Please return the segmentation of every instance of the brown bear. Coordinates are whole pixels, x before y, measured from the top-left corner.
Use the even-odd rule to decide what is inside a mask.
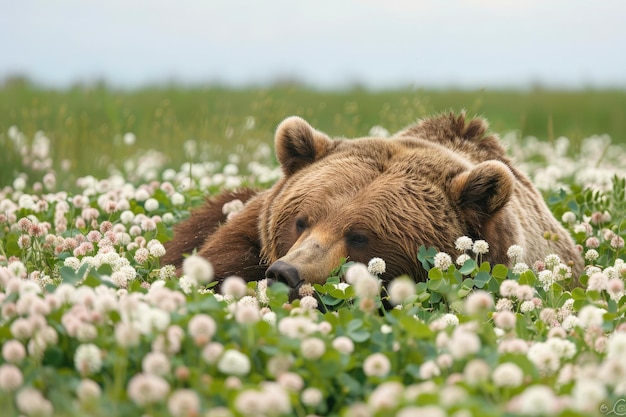
[[[234,274],[250,281],[266,278],[286,283],[295,291],[304,283],[323,283],[342,258],[365,263],[376,256],[386,261],[386,271],[381,277],[384,282],[406,273],[417,281],[425,280],[427,274],[416,257],[421,244],[456,256],[455,241],[460,236],[486,240],[491,245],[483,259],[495,263],[509,264],[507,249],[516,243],[525,249],[523,261],[530,265],[550,253],[556,253],[579,274],[583,267],[582,259],[571,237],[552,215],[540,194],[527,177],[514,166],[495,135],[487,134],[487,123],[481,119],[466,119],[465,115],[446,114],[418,122],[389,138],[332,139],[298,117],[289,117],[278,126],[275,137],[276,154],[284,175],[273,187],[264,191],[244,190],[223,193],[193,212],[190,218],[175,227],[173,240],[167,243],[163,262],[181,268],[183,255],[195,251],[212,262],[218,281]],[[244,208],[228,221],[221,206],[235,199],[245,202]],[[546,231],[559,237],[551,242],[543,237]]]

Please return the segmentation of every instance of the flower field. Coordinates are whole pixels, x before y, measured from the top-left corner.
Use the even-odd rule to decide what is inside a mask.
[[[415,255],[429,272],[429,281],[416,284],[401,276],[382,289],[376,275],[385,269],[384,259],[375,259],[368,265],[345,263],[322,285],[304,287],[301,299],[289,304],[285,286],[246,283],[234,276],[223,283],[221,295],[213,293],[211,264],[193,255],[186,259],[181,279],[172,268],[159,262],[174,225],[207,195],[244,185],[268,187],[280,176],[268,144],[246,150],[249,159],[233,152],[225,161],[188,162],[174,169],[158,151],[146,151],[117,162],[106,177],[83,176],[69,184],[59,184],[50,154],[50,141],[43,131],[28,139],[15,125],[1,136],[3,148],[12,150],[24,172],[0,190],[0,408],[2,416],[364,416],[555,416],[626,415],[626,270],[624,240],[626,236],[626,149],[601,136],[586,138],[574,150],[566,137],[548,141],[505,135],[503,139],[514,158],[542,190],[553,213],[571,231],[587,264],[584,275],[576,276],[552,253],[529,266],[515,261],[525,249],[516,245],[509,249],[510,265],[490,265],[480,260],[490,243],[450,235],[460,252],[446,254],[425,246]],[[120,146],[132,146],[135,140],[132,135],[120,137]],[[382,310],[383,300],[396,307]]]

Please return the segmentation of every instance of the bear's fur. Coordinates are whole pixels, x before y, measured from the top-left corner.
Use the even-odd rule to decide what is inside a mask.
[[[571,237],[552,215],[540,194],[527,177],[512,164],[496,136],[487,134],[487,123],[481,119],[466,119],[464,115],[446,114],[418,122],[390,138],[332,139],[297,117],[289,117],[278,126],[275,137],[276,153],[284,174],[272,188],[257,192],[248,189],[225,193],[211,199],[175,228],[174,239],[166,244],[167,252],[162,262],[181,268],[184,254],[196,252],[212,262],[218,281],[235,274],[248,281],[268,278],[285,282],[294,290],[304,283],[323,283],[342,258],[365,263],[375,256],[386,261],[386,272],[380,277],[385,281],[406,273],[418,281],[426,279],[427,275],[417,258],[419,246],[434,247],[453,256],[459,255],[453,243],[460,235],[489,242],[489,251],[482,259],[495,263],[510,264],[507,249],[516,243],[525,249],[523,261],[530,265],[550,253],[556,253],[578,273],[583,269],[582,259]],[[227,221],[221,206],[236,198],[245,203],[244,209]],[[558,236],[555,241],[544,238],[545,231]]]

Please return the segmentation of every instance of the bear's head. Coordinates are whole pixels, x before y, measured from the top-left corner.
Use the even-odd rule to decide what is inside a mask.
[[[515,178],[505,163],[495,160],[477,162],[460,152],[430,140],[402,135],[390,138],[333,139],[311,127],[305,120],[291,116],[278,126],[275,139],[276,154],[285,175],[268,193],[260,218],[261,255],[268,266],[267,278],[287,283],[294,290],[304,283],[323,283],[331,271],[341,263],[342,258],[365,263],[376,256],[382,258],[387,266],[383,281],[406,273],[419,281],[427,277],[417,258],[419,246],[435,247],[450,254],[459,253],[454,250],[455,239],[465,235],[477,239],[503,239],[501,231],[513,226],[507,204],[514,192]],[[498,262],[506,261],[506,253],[491,252],[487,259]],[[497,246],[507,248],[516,242],[505,242]]]

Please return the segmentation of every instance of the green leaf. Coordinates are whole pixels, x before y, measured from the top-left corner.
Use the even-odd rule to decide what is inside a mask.
[[[508,269],[505,265],[499,264],[498,264],[493,267],[492,272],[491,272],[493,277],[502,280],[506,279],[508,273]]]
[[[481,288],[481,289],[488,283],[491,278],[491,277],[488,272],[483,271],[479,271],[474,278],[474,284],[477,288]]]
[[[477,263],[472,259],[468,259],[458,271],[462,274],[464,275],[468,275],[472,273],[476,269],[477,265]]]
[[[519,281],[520,285],[529,285],[532,287],[534,286],[536,279],[535,275],[534,274],[531,270],[527,270],[520,275]]]

